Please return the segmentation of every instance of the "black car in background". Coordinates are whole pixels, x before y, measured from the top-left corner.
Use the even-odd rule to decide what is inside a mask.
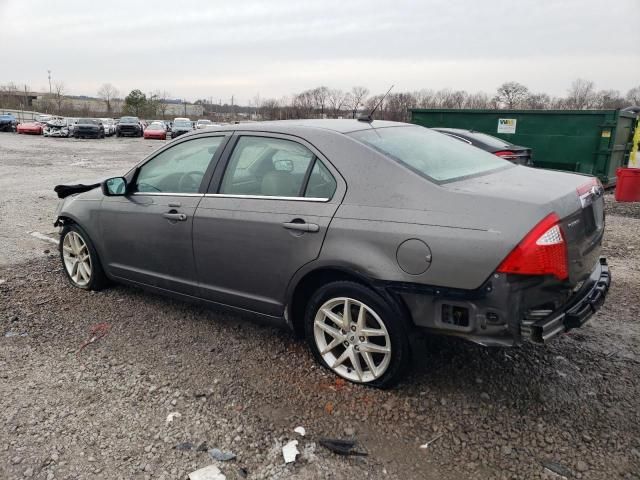
[[[173,124],[171,131],[171,137],[174,138],[194,130],[193,125],[191,121],[181,120],[175,120]]]
[[[100,120],[94,119],[80,118],[76,123],[73,134],[75,138],[104,138],[105,136],[104,128],[102,123]]]
[[[0,114],[0,131],[11,132],[15,132],[17,128],[17,124],[18,124],[17,120],[12,114],[9,113],[5,114]]]
[[[125,136],[142,137],[143,135],[143,128],[138,117],[130,116],[126,116],[120,118],[116,126],[116,136],[119,137]]]
[[[431,129],[442,133],[505,159],[515,164],[527,166],[532,166],[532,150],[529,148],[512,144],[502,139],[483,133],[465,129],[449,128],[433,128]]]

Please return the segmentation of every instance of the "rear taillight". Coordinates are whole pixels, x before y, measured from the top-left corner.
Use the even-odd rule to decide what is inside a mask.
[[[497,151],[499,152],[494,152],[494,154],[503,158],[515,158],[516,156],[516,154],[514,152],[510,151]]]
[[[498,268],[498,272],[504,273],[528,275],[552,275],[561,280],[568,278],[568,263],[566,243],[556,214],[552,213],[546,217],[534,227],[507,257],[503,261]]]

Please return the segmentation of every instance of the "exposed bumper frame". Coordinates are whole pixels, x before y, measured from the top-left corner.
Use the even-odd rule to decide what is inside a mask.
[[[539,320],[532,322],[522,321],[522,336],[536,343],[545,343],[560,334],[581,326],[588,322],[592,316],[603,304],[611,283],[611,274],[605,258],[600,258],[597,266],[576,294],[560,309]]]

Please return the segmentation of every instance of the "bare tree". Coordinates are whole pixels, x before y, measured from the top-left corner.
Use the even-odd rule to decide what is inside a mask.
[[[640,85],[629,90],[626,96],[626,100],[628,104],[632,106],[636,106],[640,105]]]
[[[280,104],[278,100],[273,98],[269,99],[265,99],[261,104],[261,111],[263,119],[268,120],[275,120],[280,119]]]
[[[100,98],[106,103],[107,113],[112,113],[112,100],[116,98],[119,92],[113,85],[109,83],[104,83],[100,88],[97,93],[99,98]]]
[[[57,115],[60,115],[62,111],[64,103],[66,99],[66,88],[64,82],[56,82],[54,85],[52,96],[53,95],[52,99],[55,105]]]
[[[316,109],[319,109],[321,117],[325,116],[324,115],[325,107],[329,93],[329,89],[323,85],[312,90],[313,99]]]
[[[582,79],[575,79],[572,83],[567,95],[566,102],[567,108],[580,110],[583,109],[592,108],[597,101],[594,82]]]
[[[334,118],[339,116],[339,113],[342,109],[346,102],[347,96],[342,90],[338,89],[330,89],[327,96],[328,104],[330,107]]]
[[[486,109],[491,107],[490,100],[489,96],[483,92],[476,93],[470,94],[466,97],[465,108],[476,109]]]
[[[355,86],[351,89],[349,100],[350,100],[349,105],[351,109],[352,113],[352,118],[355,118],[360,107],[364,105],[369,94],[369,90],[365,87],[361,86]]]
[[[157,90],[152,93],[151,97],[155,104],[155,109],[158,114],[163,120],[166,119],[166,112],[168,108],[169,104],[168,100],[171,94],[165,90],[159,91],[161,90]]]
[[[503,84],[498,88],[496,98],[500,104],[502,104],[509,109],[517,108],[521,106],[528,96],[529,92],[527,87],[517,82],[511,81]]]
[[[619,90],[601,90],[595,94],[595,107],[603,109],[617,109],[624,108],[627,104],[626,100],[621,96]]]
[[[535,94],[529,94],[524,101],[525,108],[530,109],[546,109],[550,108],[551,104],[551,99],[548,94],[542,93],[537,93]]]

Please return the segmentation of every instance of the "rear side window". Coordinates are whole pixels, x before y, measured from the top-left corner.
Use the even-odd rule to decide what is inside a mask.
[[[293,141],[275,138],[242,136],[237,142],[226,169],[220,191],[221,194],[281,197],[301,197],[304,179],[315,158],[314,154],[307,148]]]
[[[325,166],[318,160],[316,160],[308,181],[305,193],[305,197],[315,198],[330,199],[332,198],[337,186],[336,180]]]
[[[447,182],[512,166],[509,162],[496,156],[447,136],[420,126],[394,127],[370,129],[354,132],[349,135],[386,156],[406,166],[417,173],[436,182]]]

